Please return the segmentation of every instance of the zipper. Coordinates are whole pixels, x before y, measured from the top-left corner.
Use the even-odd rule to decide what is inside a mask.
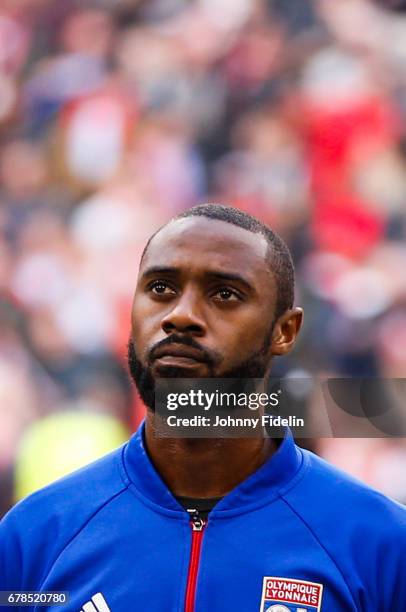
[[[188,510],[190,517],[190,523],[192,531],[192,538],[187,583],[185,601],[185,612],[194,612],[194,608],[196,593],[197,581],[201,552],[202,541],[206,522],[199,515],[198,510]]]

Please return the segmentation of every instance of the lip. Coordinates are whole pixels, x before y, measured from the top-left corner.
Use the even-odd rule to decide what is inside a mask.
[[[159,361],[163,363],[176,362],[183,364],[202,363],[206,361],[203,356],[201,351],[192,347],[172,344],[174,345],[167,346],[157,350],[154,356],[154,361]]]
[[[187,368],[185,369],[193,368],[197,368],[201,366],[204,362],[195,359],[190,357],[170,355],[165,355],[155,359],[154,362],[156,366],[161,367],[168,367]]]

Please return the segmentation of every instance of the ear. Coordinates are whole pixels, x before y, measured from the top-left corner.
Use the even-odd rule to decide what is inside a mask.
[[[292,349],[303,322],[303,310],[296,307],[285,312],[276,322],[272,335],[271,351],[272,355],[285,355]]]

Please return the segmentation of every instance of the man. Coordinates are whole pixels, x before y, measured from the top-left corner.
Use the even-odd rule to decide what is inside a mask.
[[[162,228],[149,241],[141,262],[132,313],[132,336],[129,346],[129,368],[148,410],[145,424],[126,445],[99,461],[32,495],[13,509],[3,521],[0,532],[0,589],[18,591],[69,591],[70,599],[64,610],[75,611],[270,612],[379,612],[406,609],[406,512],[402,507],[341,473],[312,454],[296,447],[288,431],[281,443],[267,438],[219,439],[208,440],[155,437],[154,432],[154,391],[159,378],[260,378],[268,375],[273,357],[291,350],[302,323],[302,310],[293,306],[293,268],[289,252],[281,239],[255,219],[235,209],[214,205],[205,205],[191,209]]]

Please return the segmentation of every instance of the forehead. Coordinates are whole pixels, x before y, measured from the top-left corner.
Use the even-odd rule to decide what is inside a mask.
[[[270,272],[267,260],[268,244],[264,236],[249,231],[227,222],[200,217],[188,217],[171,222],[160,231],[152,240],[145,254],[140,271],[152,266],[168,266],[194,268],[198,268],[202,271],[214,268],[222,268],[231,272],[243,273],[254,278],[260,275],[262,279],[265,274],[269,278]]]

